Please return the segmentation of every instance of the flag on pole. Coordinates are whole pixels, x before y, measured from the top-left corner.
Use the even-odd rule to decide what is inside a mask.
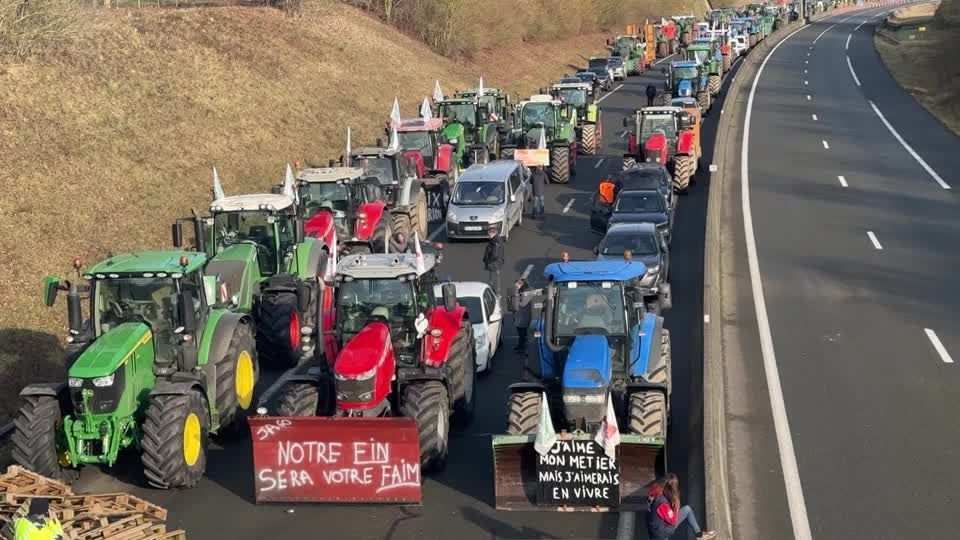
[[[391,126],[390,140],[389,145],[389,150],[398,150],[400,146],[399,143],[399,139],[397,131],[396,126]]]
[[[347,129],[346,148],[345,146],[346,152],[346,157],[349,162],[349,160],[352,151],[351,144],[351,129],[349,126]]]
[[[214,200],[217,200],[225,198],[225,194],[222,186],[218,172],[216,166],[213,169],[213,196]]]
[[[283,187],[282,194],[287,196],[296,201],[297,197],[296,191],[294,187],[295,180],[292,168],[288,162],[286,167],[284,183]]]
[[[538,144],[538,149],[545,149],[547,148],[545,136],[545,129],[541,128],[540,133]]]
[[[537,436],[534,445],[535,450],[542,456],[546,455],[553,447],[557,440],[557,436],[553,426],[546,394],[542,394]]]
[[[436,102],[442,101],[445,98],[438,79],[435,82],[435,87],[433,95],[433,101]]]
[[[606,415],[594,440],[603,447],[606,454],[610,459],[616,459],[616,447],[621,443],[620,434],[613,406],[612,400],[608,397],[607,402],[608,406]]]
[[[479,80],[479,84],[477,92],[477,97],[479,102],[480,98],[484,95],[485,89],[484,91],[483,77],[481,76]]]
[[[391,126],[399,126],[401,123],[401,117],[399,104],[398,99],[396,96],[390,116]]]
[[[416,258],[416,268],[418,274],[422,274],[426,272],[424,257],[422,251],[418,231],[414,231],[414,238]]]
[[[430,120],[432,117],[432,111],[430,103],[428,98],[424,96],[420,109],[420,115],[423,120]]]

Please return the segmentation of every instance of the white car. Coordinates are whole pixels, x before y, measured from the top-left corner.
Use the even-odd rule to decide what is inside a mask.
[[[735,56],[739,56],[747,53],[748,49],[749,49],[748,38],[746,35],[741,34],[734,37],[733,51]]]
[[[466,308],[473,328],[476,351],[477,372],[487,372],[492,369],[493,359],[501,343],[503,314],[499,299],[488,284],[481,282],[455,282],[458,302]],[[434,294],[437,299],[442,299],[441,285],[434,286]]]

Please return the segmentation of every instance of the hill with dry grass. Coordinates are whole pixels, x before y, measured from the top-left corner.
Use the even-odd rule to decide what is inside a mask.
[[[371,142],[382,127],[395,94],[408,115],[439,78],[446,92],[476,84],[477,79],[526,95],[602,50],[606,34],[594,33],[536,44],[514,40],[471,52],[469,56],[445,56],[362,11],[339,3],[322,0],[314,11],[292,18],[271,8],[143,9],[103,10],[90,14],[74,37],[26,56],[0,56],[0,169],[6,173],[0,193],[0,298],[0,419],[9,415],[19,388],[28,382],[62,378],[61,340],[66,328],[63,305],[48,310],[41,305],[40,282],[46,273],[70,274],[69,258],[78,256],[89,265],[109,253],[169,246],[169,223],[193,208],[203,209],[209,199],[211,166],[219,166],[227,193],[260,192],[281,179],[283,164],[297,160],[321,163],[342,153],[345,127],[352,126],[358,142]],[[677,3],[672,9],[650,2],[651,16],[696,10]]]

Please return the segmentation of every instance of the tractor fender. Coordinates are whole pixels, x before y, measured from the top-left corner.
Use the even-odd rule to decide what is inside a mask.
[[[305,226],[305,232],[308,237],[315,237],[319,239],[330,249],[333,243],[335,224],[333,213],[326,211],[321,211],[306,221]]]
[[[409,179],[404,180],[398,194],[395,207],[408,208],[413,207],[418,203],[422,181],[418,179],[409,178]]]
[[[508,389],[511,394],[527,392],[546,392],[547,388],[543,383],[534,381],[522,382],[509,385]]]
[[[311,367],[305,372],[294,373],[283,376],[284,381],[288,383],[316,383],[321,382],[328,377],[330,374],[329,368],[322,365],[316,365]]]
[[[19,396],[23,397],[26,396],[58,396],[68,388],[65,382],[58,383],[54,382],[52,383],[37,383],[31,384],[25,387],[20,391]]]
[[[637,138],[637,134],[633,132],[629,132],[628,143],[628,148],[627,157],[634,157],[639,155],[638,143]]]
[[[683,130],[678,137],[676,155],[695,155],[694,140],[694,133],[690,130]]]
[[[214,326],[213,331],[204,331],[200,346],[199,362],[207,376],[206,386],[215,389],[216,374],[214,372],[215,361],[226,355],[231,341],[238,327],[243,324],[249,325],[252,332],[255,327],[252,318],[247,314],[225,311],[220,311],[220,316],[214,315],[215,319],[210,321]]]
[[[635,331],[634,336],[641,338],[634,340],[631,352],[631,376],[644,378],[662,365],[660,336],[663,330],[663,318],[651,313],[646,313]]]
[[[453,341],[460,329],[462,321],[467,317],[466,308],[459,304],[452,311],[448,311],[443,307],[434,307],[427,313],[428,327],[428,335],[422,339],[422,356],[425,363],[429,366],[437,367],[446,364]],[[440,331],[440,337],[435,337],[429,334],[435,329]]]
[[[357,218],[354,233],[357,240],[366,241],[370,240],[373,236],[379,223],[385,218],[386,206],[383,201],[376,201],[374,202],[361,204],[358,209],[358,214],[363,214],[365,219]]]
[[[159,380],[150,393],[150,396],[163,395],[185,395],[195,391],[204,392],[204,387],[200,380],[196,378],[191,377],[178,380]],[[177,375],[186,375],[178,373]]]
[[[587,113],[587,122],[598,123],[599,121],[599,112],[598,107],[595,103],[588,106]]]
[[[667,385],[660,383],[652,383],[644,381],[627,382],[626,394],[629,395],[642,391],[656,391],[662,393],[669,403],[669,389]]]
[[[295,268],[290,268],[291,272],[301,279],[310,279],[321,274],[325,269],[325,254],[329,248],[325,250],[326,244],[319,239],[305,239],[307,240],[297,246],[295,262]]]

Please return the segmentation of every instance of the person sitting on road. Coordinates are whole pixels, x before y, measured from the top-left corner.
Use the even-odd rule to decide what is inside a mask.
[[[673,536],[680,525],[685,522],[694,532],[696,538],[704,540],[714,539],[717,535],[715,531],[705,531],[701,530],[690,506],[686,505],[681,507],[680,502],[678,477],[674,474],[669,472],[661,482],[654,482],[648,492],[648,502],[647,525],[649,540],[668,540]]]

